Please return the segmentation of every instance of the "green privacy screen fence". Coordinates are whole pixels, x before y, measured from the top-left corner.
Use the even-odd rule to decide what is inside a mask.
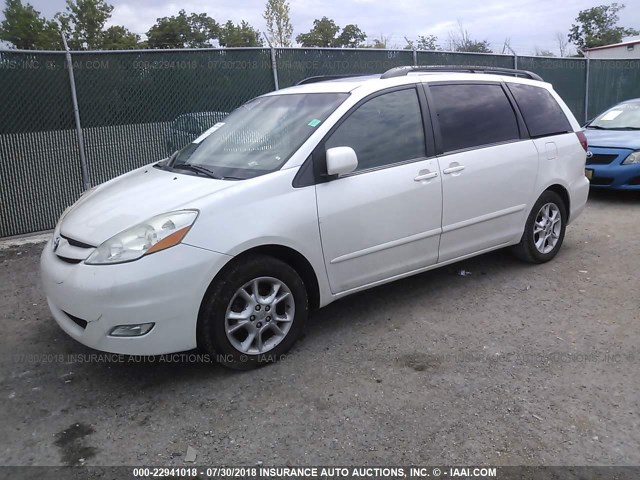
[[[304,78],[318,75],[379,73],[400,65],[481,65],[532,70],[553,84],[581,122],[619,100],[640,96],[640,61],[567,59],[403,50],[286,48],[282,49],[256,48],[252,49],[144,50],[109,52],[50,52],[0,51],[0,237],[51,229],[62,211],[77,199],[87,184],[95,185],[135,168],[165,157],[172,151],[186,144],[228,112],[255,96],[292,85]],[[80,129],[73,109],[79,116]]]

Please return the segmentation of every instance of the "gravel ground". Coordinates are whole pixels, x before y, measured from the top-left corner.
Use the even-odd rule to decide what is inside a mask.
[[[306,334],[285,361],[243,374],[214,365],[158,357],[147,359],[124,357],[118,362],[88,356],[98,353],[73,341],[58,328],[48,312],[38,277],[38,258],[42,245],[11,246],[0,251],[0,439],[0,465],[184,465],[188,446],[197,451],[196,464],[293,465],[332,464],[640,465],[640,378],[639,287],[640,255],[640,194],[594,193],[585,212],[567,231],[564,247],[553,262],[537,266],[523,265],[502,250],[346,298],[312,314]]]

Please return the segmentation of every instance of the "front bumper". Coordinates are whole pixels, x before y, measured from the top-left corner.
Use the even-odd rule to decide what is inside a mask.
[[[74,264],[68,263],[55,256],[50,240],[43,250],[40,263],[42,281],[50,310],[55,320],[68,335],[86,346],[111,353],[135,355],[157,355],[188,350],[196,347],[196,329],[199,308],[207,288],[216,274],[231,257],[207,250],[183,244],[142,258],[136,261],[122,264],[93,266],[82,263]],[[108,335],[115,326],[147,323],[156,324],[147,334],[136,337],[113,337]]]
[[[595,158],[608,158],[616,156],[610,163],[600,164],[590,163],[588,158],[585,169],[592,170],[592,177],[590,181],[591,187],[602,189],[631,190],[640,190],[640,164],[635,164],[623,165],[622,163],[632,151],[624,149],[614,149],[594,147],[589,149]]]

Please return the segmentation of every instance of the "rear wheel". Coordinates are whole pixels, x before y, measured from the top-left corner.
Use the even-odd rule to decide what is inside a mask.
[[[210,354],[223,364],[231,368],[245,370],[278,360],[290,349],[301,333],[308,314],[308,304],[307,293],[303,282],[295,270],[287,264],[273,257],[255,255],[241,260],[224,271],[209,291],[205,300],[199,321],[199,344]]]
[[[531,263],[544,263],[555,257],[562,245],[565,233],[567,217],[566,207],[561,197],[553,191],[545,191],[539,198],[535,204],[527,220],[522,238],[519,244],[513,247],[513,252],[518,258]]]

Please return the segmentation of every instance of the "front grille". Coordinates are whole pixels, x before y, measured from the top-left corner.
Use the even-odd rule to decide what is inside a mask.
[[[618,155],[612,154],[598,154],[596,153],[586,159],[586,165],[604,165],[609,164],[616,159]]]
[[[59,260],[60,258],[60,260],[70,264],[77,264],[82,262],[84,260],[80,259],[77,259],[66,257],[60,255],[56,255]]]
[[[594,185],[600,185],[602,186],[609,185],[613,182],[613,178],[607,177],[593,177],[590,182]]]
[[[90,249],[94,249],[95,247],[91,245],[61,234],[54,244],[54,251],[58,259],[66,263],[73,264],[81,263],[90,254]],[[60,238],[64,241],[59,242]]]
[[[95,246],[81,242],[77,240],[71,238],[64,235],[59,235],[63,238],[72,246],[82,248],[95,248]]]
[[[83,329],[85,329],[88,323],[87,321],[63,311],[64,314],[68,316],[71,320]]]

